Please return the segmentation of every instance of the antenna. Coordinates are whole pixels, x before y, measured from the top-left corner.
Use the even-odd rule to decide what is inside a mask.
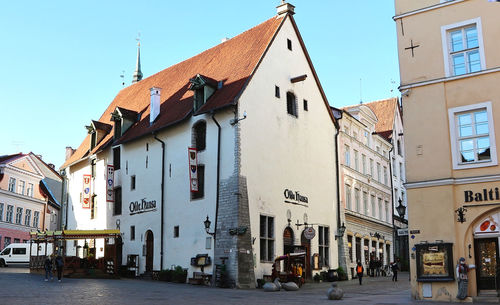
[[[125,74],[125,70],[122,70],[122,75],[121,73],[120,78],[122,78],[122,85],[124,88],[125,84],[124,80]]]
[[[359,84],[360,88],[359,90],[360,92],[360,104],[361,104],[363,103],[362,98],[362,80],[360,77],[360,86]]]
[[[136,41],[139,43],[136,45],[140,46],[140,33],[139,31],[136,39]]]

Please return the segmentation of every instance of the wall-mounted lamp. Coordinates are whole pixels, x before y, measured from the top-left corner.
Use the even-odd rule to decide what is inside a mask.
[[[211,221],[209,219],[208,214],[207,217],[205,221],[204,222],[205,229],[207,234],[212,235],[210,236],[214,236],[215,234],[215,230],[214,232],[210,232],[209,229],[210,229]]]
[[[405,214],[406,210],[406,207],[402,204],[402,200],[400,197],[398,201],[399,205],[396,207],[397,213],[398,213],[400,218],[403,218]]]
[[[342,238],[345,232],[346,228],[343,222],[342,224],[338,229],[337,235],[336,233],[335,236],[335,240],[339,239],[337,238]]]
[[[232,119],[230,122],[231,125],[234,125],[240,121],[245,119],[247,118],[247,114],[246,111],[244,111],[243,116],[244,117],[240,118]]]

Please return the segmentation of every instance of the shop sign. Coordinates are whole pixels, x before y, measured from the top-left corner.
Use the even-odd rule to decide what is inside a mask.
[[[433,243],[431,244],[420,244],[416,245],[417,273],[417,281],[425,282],[438,281],[454,281],[454,269],[453,264],[452,243]]]
[[[90,207],[90,201],[91,181],[91,175],[83,175],[83,188],[82,197],[83,195],[82,202],[82,208],[87,209],[91,208]]]
[[[410,230],[410,234],[420,234],[420,230]]]
[[[145,197],[139,201],[136,201],[130,202],[129,208],[130,214],[131,215],[148,212],[155,211],[156,211],[156,202],[155,200],[147,201]]]
[[[308,199],[306,196],[302,195],[297,191],[293,191],[289,189],[285,189],[284,192],[285,202],[288,203],[301,205],[305,205],[308,204]]]
[[[468,190],[464,191],[464,197],[465,203],[476,202],[492,201],[496,201],[500,200],[500,194],[499,189],[497,186],[496,188],[484,189],[483,188],[481,192],[473,192],[472,190]]]
[[[198,190],[198,180],[197,173],[198,175],[197,168],[197,152],[196,148],[188,148],[189,163],[189,167],[190,187],[190,191],[193,192],[197,192]]]
[[[114,166],[112,165],[107,165],[106,193],[106,202],[114,202],[114,189],[113,191],[114,183]]]
[[[398,236],[407,236],[408,234],[408,230],[407,228],[405,229],[399,229],[397,230]]]
[[[309,227],[305,228],[304,232],[304,236],[305,238],[310,240],[314,238],[316,233],[314,228],[312,227]]]

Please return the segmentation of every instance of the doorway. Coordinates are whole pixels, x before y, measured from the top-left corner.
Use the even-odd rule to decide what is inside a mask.
[[[311,261],[310,250],[311,252],[311,241],[305,237],[305,230],[304,230],[301,235],[301,245],[304,249],[306,253],[305,260],[305,266],[304,279],[310,279],[312,278]]]
[[[146,231],[146,272],[151,272],[153,269],[154,246],[154,239],[153,234],[151,230]]]
[[[295,252],[294,251],[294,246],[293,248],[294,240],[294,235],[293,231],[290,227],[286,227],[283,233],[283,244],[284,254],[287,254]]]
[[[478,291],[483,290],[495,290],[499,288],[499,277],[497,272],[497,268],[499,260],[498,242],[498,238],[482,238],[480,239],[475,239],[474,243],[476,262],[476,274]]]

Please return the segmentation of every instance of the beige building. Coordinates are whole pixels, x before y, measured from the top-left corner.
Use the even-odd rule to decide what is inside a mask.
[[[428,299],[446,301],[457,301],[458,283],[455,268],[460,257],[465,258],[466,263],[477,267],[468,272],[467,301],[471,298],[495,298],[500,283],[498,274],[500,203],[500,172],[495,134],[499,134],[500,114],[500,54],[498,50],[498,39],[500,35],[500,3],[483,0],[426,1],[396,0],[395,5],[401,80],[401,90],[404,112],[407,191],[409,210],[410,258],[412,296],[417,299]]]

